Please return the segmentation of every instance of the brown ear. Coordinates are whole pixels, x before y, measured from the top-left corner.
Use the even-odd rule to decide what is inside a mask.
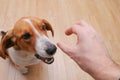
[[[4,31],[0,29],[0,34],[3,38],[4,34],[5,36],[7,32]]]
[[[6,56],[3,52],[1,48],[1,44],[0,46],[0,55],[4,60],[6,57]]]
[[[51,31],[52,32],[52,36],[54,36],[54,32],[51,25],[50,24],[47,20],[43,19],[43,23],[46,25],[46,29]]]
[[[1,40],[0,49],[0,56],[5,59],[8,55],[7,53],[7,49],[13,46],[14,46],[14,42],[12,40],[13,38],[12,31],[8,31],[3,37]]]

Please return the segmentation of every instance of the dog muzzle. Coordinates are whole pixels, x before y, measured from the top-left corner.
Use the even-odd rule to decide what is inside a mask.
[[[47,64],[52,64],[54,62],[54,58],[53,57],[49,58],[45,58],[40,56],[39,54],[35,54],[35,57],[41,60]]]

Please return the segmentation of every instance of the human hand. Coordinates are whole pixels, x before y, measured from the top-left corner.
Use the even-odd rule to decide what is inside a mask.
[[[85,22],[86,21],[83,21],[79,22],[71,26],[71,27],[66,30],[65,34],[68,35],[75,34],[77,37],[77,41],[76,45],[69,45],[65,43],[59,42],[57,44],[59,48],[74,60],[81,68],[95,78],[95,79],[100,80],[118,80],[118,76],[120,77],[120,70],[117,64],[114,63],[109,55],[108,49],[107,49],[105,44],[104,43],[102,39],[98,34],[92,27],[92,26]],[[115,73],[119,73],[119,74],[114,75],[112,74]]]

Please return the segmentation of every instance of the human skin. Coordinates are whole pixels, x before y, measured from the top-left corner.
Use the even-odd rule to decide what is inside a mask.
[[[79,66],[79,67],[89,74],[96,80],[119,80],[120,78],[120,69],[119,65],[118,65],[113,61],[109,55],[109,52],[105,44],[104,43],[103,39],[99,35],[94,29],[93,27],[84,21],[79,21],[81,22],[76,23],[68,28],[67,30],[66,28],[65,34],[69,36],[69,35],[74,34],[77,36],[77,43],[74,45],[69,45],[65,43],[61,42],[58,42],[57,44],[60,49],[75,61]]]

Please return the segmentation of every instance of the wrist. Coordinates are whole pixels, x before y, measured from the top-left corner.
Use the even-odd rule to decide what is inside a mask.
[[[119,65],[118,65],[115,63],[112,64],[105,67],[103,67],[105,68],[98,71],[100,72],[96,71],[92,73],[94,74],[90,74],[97,80],[119,80],[120,78],[120,69]],[[106,63],[106,65],[107,65],[107,64]]]
[[[95,59],[93,60],[82,60],[86,62],[81,63],[83,62],[78,62],[78,64],[82,69],[88,73],[96,80],[120,80],[120,66],[113,61],[112,60],[111,58],[102,58],[104,59],[99,60],[101,59],[95,61]],[[82,64],[85,63],[87,64]]]

